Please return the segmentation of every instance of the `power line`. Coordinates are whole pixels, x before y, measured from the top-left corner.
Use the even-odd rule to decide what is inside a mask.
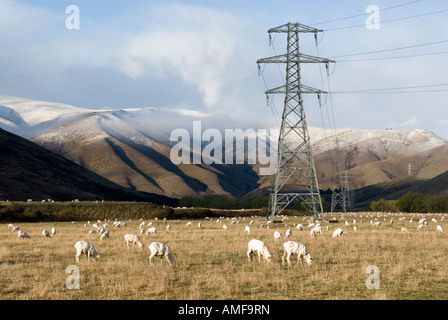
[[[397,59],[408,58],[426,56],[431,56],[435,55],[448,54],[448,51],[443,51],[439,52],[436,52],[420,54],[409,55],[399,56],[385,57],[377,58],[357,59],[337,60],[337,62],[353,62],[372,61],[384,60]]]
[[[410,89],[414,89],[431,88],[435,87],[448,86],[448,83],[439,84],[421,85],[416,86],[394,87],[389,88],[369,89],[352,90],[342,91],[332,91],[333,94],[369,94],[392,93],[412,93],[433,92],[447,92],[448,88],[446,89],[442,89],[420,90],[408,90]]]
[[[445,10],[441,10],[427,13],[411,16],[400,18],[388,20],[381,21],[381,24],[399,21],[421,17],[431,15],[447,12],[448,10],[448,9],[443,9]],[[360,24],[362,25],[357,25],[342,27],[327,29],[323,30],[326,31],[332,31],[348,29],[354,28],[365,27],[365,24]]]
[[[333,59],[336,58],[347,57],[363,55],[379,53],[385,52],[396,51],[401,50],[414,48],[432,45],[444,43],[448,43],[448,40],[444,40],[440,41],[409,46],[393,48],[381,50],[365,52],[350,54],[341,55],[329,57]]]
[[[335,19],[321,22],[317,23],[309,24],[312,25],[319,25],[334,22],[350,19],[357,17],[364,16],[371,13],[363,13],[361,14],[360,14],[349,16],[342,18]],[[417,1],[413,1],[402,4],[381,9],[378,11],[380,12],[396,8],[419,2],[424,0],[415,0]]]

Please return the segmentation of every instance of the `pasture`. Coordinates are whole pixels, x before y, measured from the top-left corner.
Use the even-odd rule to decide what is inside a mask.
[[[362,212],[364,213],[327,214],[328,220],[336,216],[338,223],[321,222],[322,235],[310,236],[309,221],[302,217],[289,216],[282,221],[279,216],[276,223],[267,224],[264,217],[249,217],[233,219],[228,218],[191,220],[126,220],[127,227],[114,228],[111,220],[106,228],[110,233],[110,239],[99,240],[99,233],[87,234],[95,220],[85,227],[83,222],[65,222],[13,223],[31,235],[31,239],[17,239],[17,232],[8,231],[8,223],[0,224],[0,300],[29,299],[64,299],[177,300],[265,300],[346,299],[351,300],[448,299],[448,214],[394,214]],[[283,242],[293,240],[306,245],[314,259],[312,266],[298,264],[295,256],[291,257],[292,266],[282,265]],[[254,238],[264,241],[273,257],[272,263],[253,261],[249,263],[246,254],[248,241]],[[164,242],[170,246],[176,260],[172,267],[163,259],[155,259],[150,267],[148,245],[154,241]],[[98,262],[88,261],[85,255],[81,255],[79,264],[75,263],[75,242],[84,239],[93,244],[100,255]],[[66,289],[66,268],[71,265],[78,265],[80,285],[79,291]],[[377,266],[379,271],[379,289],[368,289],[365,283],[369,276],[365,269],[372,265]],[[124,237],[126,233],[138,234],[145,247],[140,250],[137,246],[125,247]],[[157,228],[157,234],[139,235],[139,226],[142,221]],[[55,226],[57,231],[56,236],[49,239],[41,236],[42,230]],[[425,215],[429,224],[417,231],[418,220]],[[337,227],[345,230],[341,237],[333,238],[332,233]],[[281,233],[280,243],[276,243],[273,236],[275,230]],[[292,235],[285,239],[286,223],[292,230]],[[251,229],[251,234],[244,234],[247,224]],[[380,227],[374,227],[371,222],[381,221]],[[303,224],[303,232],[294,227],[298,224]],[[436,232],[437,224],[443,228],[443,233]],[[402,232],[401,227],[406,227],[410,232]],[[198,228],[198,222],[202,222],[202,229]],[[357,231],[353,229],[355,218]],[[223,223],[229,228],[223,230]]]

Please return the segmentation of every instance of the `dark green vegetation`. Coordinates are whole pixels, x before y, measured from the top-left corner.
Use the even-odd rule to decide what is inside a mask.
[[[227,210],[214,210],[206,208],[174,208],[166,206],[159,206],[151,203],[137,202],[48,202],[43,203],[39,202],[24,203],[14,202],[4,202],[0,204],[0,221],[7,222],[14,222],[65,221],[88,221],[116,219],[124,221],[131,219],[177,219],[203,219],[207,217],[213,218],[220,217],[249,216],[263,212],[265,215],[265,210],[237,211]]]
[[[387,200],[381,199],[377,201],[373,201],[370,206],[371,211],[393,212],[432,213],[448,212],[448,195],[431,195],[415,192],[408,192],[398,200]]]

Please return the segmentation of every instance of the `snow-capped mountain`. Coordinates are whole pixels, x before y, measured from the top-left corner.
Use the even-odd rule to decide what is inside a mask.
[[[216,128],[222,131],[223,119],[215,119],[210,115],[195,111],[181,109],[133,108],[98,110],[87,109],[58,103],[40,101],[8,96],[0,96],[0,127],[30,140],[112,181],[128,188],[175,197],[190,195],[197,196],[208,194],[241,195],[270,185],[271,177],[258,175],[259,166],[244,164],[174,164],[170,159],[173,143],[170,139],[170,133],[177,128],[184,128],[191,133],[193,121],[202,120],[202,131],[208,128]],[[309,128],[320,188],[331,188],[333,183],[332,151],[338,143],[341,168],[348,170],[353,189],[394,178],[408,175],[410,169],[413,175],[424,178],[431,178],[448,170],[446,158],[448,154],[448,141],[424,130],[363,130],[341,129],[331,132],[318,128]]]

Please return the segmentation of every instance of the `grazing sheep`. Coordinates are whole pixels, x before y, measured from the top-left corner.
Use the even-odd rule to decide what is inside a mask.
[[[146,233],[147,235],[152,234],[156,234],[157,230],[157,228],[155,227],[150,227],[152,228],[148,228]]]
[[[357,232],[357,227],[358,226],[354,225],[354,231]]]
[[[201,222],[198,223],[198,228],[201,229],[203,228],[201,227],[203,227]]]
[[[286,233],[285,234],[285,238],[290,237],[292,234],[292,230],[291,229],[287,229]]]
[[[280,240],[281,235],[279,231],[275,231],[274,234],[274,239],[277,244],[278,242],[279,244]]]
[[[407,228],[406,227],[402,227],[401,230],[403,232],[409,232]]]
[[[322,229],[320,225],[321,224],[318,224],[310,230],[310,236],[316,236],[318,234],[322,235]]]
[[[106,232],[102,233],[99,239],[102,240],[108,239],[109,237],[109,231],[104,231]]]
[[[378,221],[374,223],[373,226],[378,227],[381,225],[381,221]]]
[[[166,227],[169,232],[170,229],[170,225],[167,225]]]
[[[140,229],[140,233],[139,231],[140,235],[143,235],[144,234],[146,230],[144,229]]]
[[[417,230],[422,230],[424,226],[424,224],[422,223],[418,225]]]
[[[12,232],[17,231],[21,230],[20,229],[20,227],[18,226],[13,226],[12,231],[11,229]]]
[[[149,257],[149,261],[151,265],[152,263],[152,258],[155,256],[160,256],[161,258],[165,257],[170,265],[175,262],[175,259],[171,251],[170,247],[166,244],[159,242],[153,242],[149,245],[149,249],[151,253]]]
[[[439,225],[437,225],[436,230],[436,232],[440,232],[443,233],[442,227]]]
[[[28,233],[22,230],[19,230],[18,233],[18,239],[22,238],[26,238],[30,239],[31,237],[32,236],[28,235]]]
[[[229,228],[225,225],[221,226],[223,227],[223,229],[227,230]]]
[[[12,224],[8,224],[8,230],[11,229],[11,231],[14,227],[14,225]]]
[[[76,252],[75,259],[76,257],[76,262],[79,263],[79,256],[81,256],[81,254],[86,254],[87,256],[88,261],[90,261],[90,257],[92,257],[96,262],[100,257],[100,256],[92,244],[86,241],[79,241],[73,246],[76,248]]]
[[[93,229],[89,231],[88,234],[92,234],[96,233],[96,230]]]
[[[50,237],[50,232],[46,230],[43,230],[42,232],[42,236],[45,237],[50,238],[51,236]]]
[[[124,236],[125,242],[125,244],[128,248],[130,243],[137,245],[139,248],[143,248],[143,245],[140,239],[137,235],[131,234],[125,234]]]
[[[339,229],[336,229],[333,233],[332,237],[338,237],[342,235],[343,234],[343,230],[341,228],[337,228]]]
[[[105,226],[101,226],[98,228],[98,232],[101,234],[105,232],[107,230],[103,227]]]
[[[51,234],[53,238],[56,234],[56,228],[54,227],[51,228]]]
[[[250,235],[251,230],[249,226],[245,226],[244,234],[246,234],[246,233]]]
[[[296,229],[300,231],[303,231],[303,228],[302,224],[297,224]]]
[[[272,256],[269,252],[265,243],[260,240],[254,239],[253,239],[249,241],[247,255],[249,262],[251,262],[251,256],[253,253],[257,253],[259,262],[261,262],[261,256],[262,256],[268,261],[266,262],[271,262],[272,258]]]
[[[190,226],[191,224],[191,222],[187,222],[186,225],[186,226]]]
[[[284,253],[282,257],[282,265],[284,265],[285,256],[289,266],[291,265],[290,258],[290,256],[294,254],[297,255],[298,260],[297,263],[302,263],[302,258],[303,260],[304,258],[309,266],[312,262],[313,258],[305,245],[294,241],[288,241],[283,244],[284,249]]]

